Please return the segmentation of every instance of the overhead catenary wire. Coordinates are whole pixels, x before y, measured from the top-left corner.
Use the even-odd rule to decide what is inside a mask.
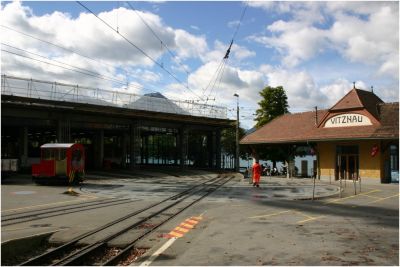
[[[46,64],[65,69],[71,71],[90,76],[104,80],[121,84],[121,85],[125,85],[125,83],[123,82],[118,82],[114,80],[109,79],[101,76],[83,71],[80,71],[78,67],[71,66],[72,68],[71,68],[57,64],[42,60],[25,55],[24,55],[10,51],[5,49],[1,49],[2,53],[3,52],[17,56],[31,60]],[[135,85],[129,85],[128,88],[131,87],[135,87],[139,89],[142,89],[142,87]],[[74,69],[74,68],[76,68],[78,69]]]
[[[1,45],[3,45],[11,48],[17,50],[42,58],[53,61],[59,64],[61,64],[74,68],[78,69],[82,71],[82,73],[85,72],[90,73],[100,78],[105,78],[109,81],[110,81],[125,85],[126,84],[124,81],[118,80],[113,77],[110,77],[90,70],[84,69],[80,67],[74,66],[70,64],[53,59],[51,59],[45,56],[35,53],[7,44],[2,42]]]
[[[127,74],[137,75],[137,74],[125,69],[118,66],[113,65],[103,61],[98,60],[68,48],[62,46],[58,44],[44,40],[35,36],[29,34],[9,27],[4,25],[0,25],[2,27],[6,29],[17,33],[36,40],[47,44],[58,48],[68,52],[79,56],[89,60],[93,62],[95,62],[105,66],[112,67],[113,69],[117,69],[123,71]],[[145,91],[156,92],[158,91],[145,87],[140,87],[140,88]],[[129,87],[133,85],[128,85],[128,83],[126,80],[125,84],[128,88]],[[135,86],[138,87],[140,86]]]
[[[175,80],[185,88],[187,89],[194,95],[201,100],[203,100],[204,99],[200,96],[199,96],[192,90],[187,86],[178,78],[161,64],[154,59],[154,58],[149,55],[142,49],[129,40],[129,39],[119,32],[114,29],[111,25],[101,18],[90,9],[83,4],[79,1],[75,1],[86,10],[92,14],[99,20],[109,28],[116,33],[146,57],[150,59],[154,64],[158,66],[163,70]]]
[[[101,61],[88,56],[84,55],[80,53],[70,49],[62,46],[58,44],[53,43],[46,40],[41,39],[32,35],[14,29],[4,25],[0,25],[2,27],[12,31],[16,32],[20,34],[31,38],[50,45],[57,47],[61,49],[77,55],[85,58],[95,62],[115,68],[120,68],[111,64],[104,62]]]
[[[46,61],[31,57],[17,53],[8,50],[2,49],[1,50],[1,51],[21,57],[25,58],[39,62],[47,64],[61,68],[79,73],[90,76],[113,82],[116,82],[112,80],[110,80],[104,77],[100,77],[97,75],[86,72],[81,71],[76,69],[72,69],[61,65],[56,64]]]
[[[186,73],[188,76],[189,74],[189,70],[188,72],[187,67],[182,64],[179,59],[169,48],[166,44],[157,34],[152,28],[144,19],[136,9],[132,6],[130,2],[126,1],[126,2],[128,5],[137,15],[156,38],[160,41],[161,45],[161,46],[165,47],[168,52],[173,58],[177,59],[177,61],[176,61],[182,68]]]
[[[218,72],[219,74],[220,70],[223,66],[224,61],[222,59],[218,67],[217,68],[216,72],[215,72],[209,81],[208,85],[204,88],[203,87],[202,94],[203,95],[205,95],[205,93],[210,86],[213,81],[214,81],[214,77],[217,76],[218,78]]]
[[[221,59],[220,67],[222,64],[222,68],[218,68],[216,72],[217,74],[216,80],[214,81],[213,88],[212,86],[208,95],[207,96],[206,104],[208,100],[215,88],[215,84],[218,79],[219,83],[218,81],[218,86],[219,86],[222,80],[223,72],[224,74],[224,69],[229,58],[230,52],[239,29],[242,22],[245,14],[248,7],[248,3],[246,1],[246,4],[242,12],[239,22],[233,35],[231,41],[227,50],[222,60]]]

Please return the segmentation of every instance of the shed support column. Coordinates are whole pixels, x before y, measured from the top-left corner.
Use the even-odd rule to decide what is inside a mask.
[[[28,151],[28,127],[24,126],[25,127],[20,128],[20,143],[19,152],[21,163],[20,161],[20,166],[23,167],[27,167]]]
[[[132,123],[130,126],[130,163],[129,165],[130,169],[134,169],[137,168],[138,164],[136,162],[136,157],[137,159],[140,155],[140,131],[139,124],[137,123]]]
[[[95,168],[99,169],[102,168],[103,164],[104,154],[104,130],[102,129],[96,133],[94,151],[95,152],[94,154]]]
[[[57,139],[58,143],[69,143],[71,138],[70,133],[70,121],[68,118],[63,120],[58,120],[57,125]]]
[[[129,138],[128,136],[129,136],[127,132],[123,132],[122,135],[122,154],[121,158],[122,158],[121,166],[124,168],[128,167],[127,166],[126,162],[128,153],[128,151],[127,147]]]
[[[182,127],[179,131],[179,145],[178,149],[179,153],[180,165],[181,168],[185,168],[186,166],[186,162],[188,154],[188,129],[184,127]]]
[[[215,168],[217,169],[221,169],[221,132],[220,130],[216,130],[215,132],[215,136],[216,154],[216,159],[215,164],[216,162]]]
[[[207,136],[207,140],[208,158],[208,168],[214,168],[214,158],[216,153],[215,152],[215,134],[214,132],[210,132]]]

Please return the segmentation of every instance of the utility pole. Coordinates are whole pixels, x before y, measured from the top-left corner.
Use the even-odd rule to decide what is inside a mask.
[[[237,97],[237,111],[236,128],[236,145],[235,162],[235,171],[238,172],[239,172],[239,95],[235,93],[233,96]]]

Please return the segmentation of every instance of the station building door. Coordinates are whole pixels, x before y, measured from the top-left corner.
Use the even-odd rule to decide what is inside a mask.
[[[351,180],[355,179],[358,180],[359,174],[359,161],[358,146],[337,146],[336,151],[336,164],[335,181],[340,179],[345,180]]]

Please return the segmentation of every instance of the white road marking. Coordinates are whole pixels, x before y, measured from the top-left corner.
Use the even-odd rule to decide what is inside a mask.
[[[143,262],[140,266],[149,266],[156,258],[173,244],[177,239],[178,238],[171,238],[153,254],[149,257],[149,259]]]

